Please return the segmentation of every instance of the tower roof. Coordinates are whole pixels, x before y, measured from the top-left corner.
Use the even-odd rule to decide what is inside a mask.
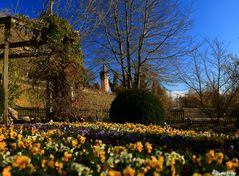
[[[102,68],[102,71],[100,71],[104,73],[108,72],[106,67],[105,64],[104,64]]]

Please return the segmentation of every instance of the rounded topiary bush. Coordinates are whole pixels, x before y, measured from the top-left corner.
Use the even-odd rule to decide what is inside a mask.
[[[151,124],[160,124],[163,120],[164,114],[164,110],[162,105],[159,99],[149,91],[140,89],[128,89],[130,90],[125,90],[120,92],[112,102],[109,114],[111,123],[112,122],[119,123],[124,123],[129,122],[134,123]]]

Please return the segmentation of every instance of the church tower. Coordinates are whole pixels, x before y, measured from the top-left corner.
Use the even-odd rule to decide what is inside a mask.
[[[106,93],[109,93],[109,87],[110,89],[109,84],[109,72],[108,72],[106,67],[104,64],[101,73],[100,71],[101,86],[101,90]]]

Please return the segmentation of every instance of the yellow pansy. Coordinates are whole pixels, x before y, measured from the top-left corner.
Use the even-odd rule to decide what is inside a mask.
[[[17,135],[18,134],[14,131],[11,131],[10,136],[11,139],[14,139]]]
[[[194,173],[193,176],[203,176],[199,173]]]
[[[136,145],[137,150],[140,152],[144,151],[143,150],[143,146],[141,142],[137,142]]]
[[[5,138],[5,137],[2,133],[0,136],[0,142],[4,140]]]
[[[86,137],[79,135],[79,139],[81,144],[84,144],[86,140]]]
[[[71,142],[73,147],[76,147],[78,143],[78,140],[77,139],[73,139],[75,140],[71,140],[73,141]]]
[[[69,160],[72,156],[72,154],[71,154],[66,151],[65,150],[64,155],[62,158],[63,161],[68,162]]]
[[[118,154],[126,150],[126,148],[122,146],[115,146],[113,149],[113,153]]]
[[[234,169],[239,168],[239,160],[236,158],[235,158],[230,161],[226,162],[227,168],[230,170],[236,170]]]
[[[7,166],[3,169],[2,174],[2,176],[11,176],[11,172],[10,172],[12,168],[11,166]]]
[[[122,175],[120,171],[110,170],[107,174],[107,176],[121,176]]]
[[[36,170],[33,164],[31,162],[28,166],[30,169],[30,173],[36,172]]]
[[[7,147],[6,143],[3,141],[1,142],[0,143],[0,153],[2,151],[6,151],[7,150],[6,146]]]
[[[18,140],[22,140],[23,138],[24,137],[20,134],[17,135],[18,139]]]
[[[21,156],[16,156],[13,161],[12,164],[14,167],[17,167],[21,170],[26,168],[28,164],[30,164],[31,161],[29,157],[28,156],[20,155]]]
[[[14,150],[16,150],[17,146],[17,144],[16,143],[12,143],[11,146],[13,149]]]
[[[133,169],[129,166],[127,167],[123,170],[123,176],[135,176],[135,170]]]
[[[216,154],[216,160],[218,164],[222,164],[224,158],[224,154],[221,152],[217,153]]]
[[[99,145],[103,143],[102,140],[96,140],[95,143],[95,145]]]
[[[153,148],[152,146],[153,145],[148,142],[146,142],[145,145],[146,149],[148,153],[151,153]]]
[[[41,159],[41,166],[42,168],[46,167],[47,160],[43,159],[42,161]]]
[[[62,172],[63,164],[64,163],[56,161],[55,164],[55,166],[59,174],[63,173]]]
[[[208,164],[212,164],[211,163],[215,158],[215,151],[214,150],[210,150],[206,155],[207,156]]]
[[[54,168],[55,167],[55,163],[54,160],[50,160],[47,162],[47,166],[51,168]]]
[[[18,147],[21,148],[26,148],[25,143],[22,142],[24,141],[18,141]]]

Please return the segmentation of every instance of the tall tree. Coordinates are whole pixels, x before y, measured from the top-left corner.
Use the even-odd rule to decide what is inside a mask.
[[[121,78],[123,86],[129,88],[133,87],[133,81],[136,82],[136,87],[140,88],[141,86],[142,67],[146,64],[151,65],[153,70],[162,70],[162,68],[168,68],[163,71],[170,71],[168,63],[171,61],[175,62],[180,57],[189,51],[189,43],[191,40],[184,34],[189,28],[191,23],[189,9],[183,8],[180,5],[178,1],[158,0],[111,0],[111,9],[107,15],[102,21],[100,28],[97,29],[93,38],[93,47],[98,50],[96,61],[102,61],[109,64],[107,65],[113,70],[119,70],[121,74]],[[134,76],[135,75],[136,80],[133,80]],[[98,16],[101,17],[100,11]],[[160,75],[162,73],[156,72]]]

